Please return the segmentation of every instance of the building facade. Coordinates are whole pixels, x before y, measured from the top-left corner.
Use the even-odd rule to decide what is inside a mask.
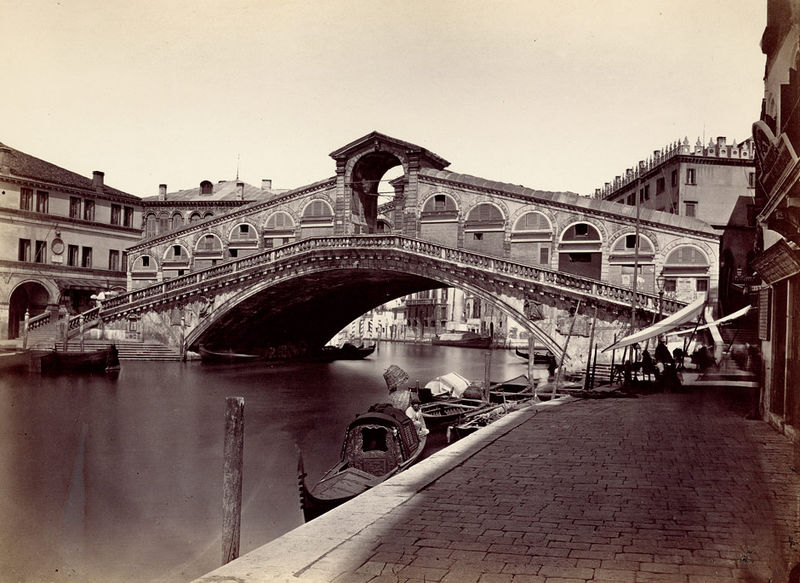
[[[93,295],[110,291],[126,291],[127,256],[126,248],[141,240],[142,205],[139,198],[105,185],[103,172],[95,171],[92,178],[85,177],[0,143],[0,315],[0,338],[18,338],[26,312],[31,317],[57,313],[61,307],[74,314],[94,307]]]
[[[751,261],[754,257],[757,237],[755,187],[755,149],[752,139],[729,143],[725,137],[719,137],[704,144],[699,138],[692,147],[687,137],[656,151],[649,158],[595,191],[595,197],[622,204],[661,211],[702,220],[720,234],[719,299],[723,313],[729,313],[752,302],[746,287],[752,275]],[[665,289],[669,292],[692,284],[691,267],[664,270]],[[680,263],[691,263],[691,257],[681,257]],[[703,287],[703,282],[693,282]]]
[[[761,228],[762,250],[752,263],[764,284],[759,296],[760,319],[758,329],[763,358],[761,408],[765,418],[792,438],[796,444],[800,443],[800,326],[800,162],[797,154],[800,150],[800,6],[800,0],[769,0],[767,7],[767,25],[761,40],[762,51],[766,56],[765,87],[761,119],[752,126],[756,149],[757,197],[761,210],[757,218]]]

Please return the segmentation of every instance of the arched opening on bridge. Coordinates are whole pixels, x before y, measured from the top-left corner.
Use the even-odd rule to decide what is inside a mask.
[[[327,201],[321,199],[317,199],[309,202],[303,210],[300,225],[300,238],[331,236],[334,232],[334,214],[333,209]]]
[[[602,272],[602,241],[598,230],[592,225],[586,222],[580,222],[569,225],[562,233],[559,248],[559,254],[558,271],[600,280]]]
[[[459,209],[456,200],[449,194],[442,192],[437,192],[430,196],[424,203],[420,218],[420,234],[422,238],[449,246],[456,247],[458,243],[459,217]]]
[[[296,235],[294,222],[291,216],[285,211],[277,211],[268,217],[263,230],[263,248],[270,249],[294,242]]]
[[[204,269],[215,265],[224,259],[224,252],[222,242],[218,236],[214,234],[204,234],[198,240],[195,246],[194,255],[194,270]]]
[[[464,226],[464,247],[468,249],[497,256],[503,256],[505,233],[505,218],[501,209],[490,203],[480,203],[469,211]]]
[[[655,254],[655,247],[649,238],[643,235],[639,235],[639,246],[637,252],[636,245],[636,233],[632,231],[622,235],[615,240],[611,247],[609,258],[608,281],[620,281],[622,285],[632,288],[634,273],[638,264],[637,281],[637,292],[657,293],[656,283]]]
[[[378,211],[380,206],[391,202],[404,186],[405,178],[401,161],[392,153],[378,149],[367,154],[358,160],[352,170],[350,186],[351,190],[351,212],[359,224],[361,232],[372,234],[379,232]],[[399,168],[390,174],[389,170]]]
[[[244,222],[236,225],[230,230],[228,240],[228,252],[231,259],[242,258],[257,252],[259,244],[257,230],[254,225]]]
[[[14,289],[9,300],[8,338],[19,338],[23,325],[26,311],[28,311],[30,317],[36,316],[45,312],[50,301],[50,295],[46,288],[41,284],[37,282],[25,282]]]
[[[530,211],[521,216],[514,224],[511,234],[511,259],[525,263],[549,268],[552,257],[552,249],[553,229],[549,220],[543,213],[536,211]]]
[[[157,280],[158,265],[154,258],[147,253],[136,258],[131,265],[131,277],[133,289],[137,289],[151,285]]]
[[[177,244],[173,244],[168,247],[162,260],[162,275],[163,279],[171,279],[183,275],[188,272],[190,265],[190,255],[187,249],[183,245]]]
[[[665,291],[679,300],[689,302],[706,295],[709,291],[709,277],[710,263],[705,253],[697,247],[689,245],[681,245],[670,252],[665,261],[663,271],[665,278]]]

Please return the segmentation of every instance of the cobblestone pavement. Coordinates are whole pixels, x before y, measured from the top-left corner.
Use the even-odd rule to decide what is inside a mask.
[[[791,442],[762,421],[751,420],[710,391],[595,400],[581,400],[538,412],[487,445],[378,518],[291,575],[291,580],[350,582],[564,583],[584,581],[645,582],[661,581],[694,583],[718,581],[787,582],[790,569],[800,562],[800,479],[794,466]]]

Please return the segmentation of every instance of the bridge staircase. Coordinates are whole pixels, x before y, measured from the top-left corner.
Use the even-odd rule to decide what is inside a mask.
[[[85,340],[82,348],[86,351],[100,350],[107,347],[113,343],[117,349],[120,361],[179,361],[181,357],[180,353],[174,349],[157,342],[151,341],[144,342],[128,341],[94,340]],[[72,338],[67,345],[67,352],[76,352],[82,350],[79,339]],[[58,350],[63,351],[63,347],[59,343]]]

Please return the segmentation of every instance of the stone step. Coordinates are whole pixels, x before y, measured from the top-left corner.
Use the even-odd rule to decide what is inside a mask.
[[[171,361],[180,360],[180,354],[177,350],[156,342],[115,342],[120,361],[131,360],[148,360]],[[83,351],[99,350],[110,345],[110,341],[84,341],[83,346]],[[68,343],[67,352],[76,352],[81,350],[80,341],[72,340]],[[58,350],[63,350],[60,345]]]

